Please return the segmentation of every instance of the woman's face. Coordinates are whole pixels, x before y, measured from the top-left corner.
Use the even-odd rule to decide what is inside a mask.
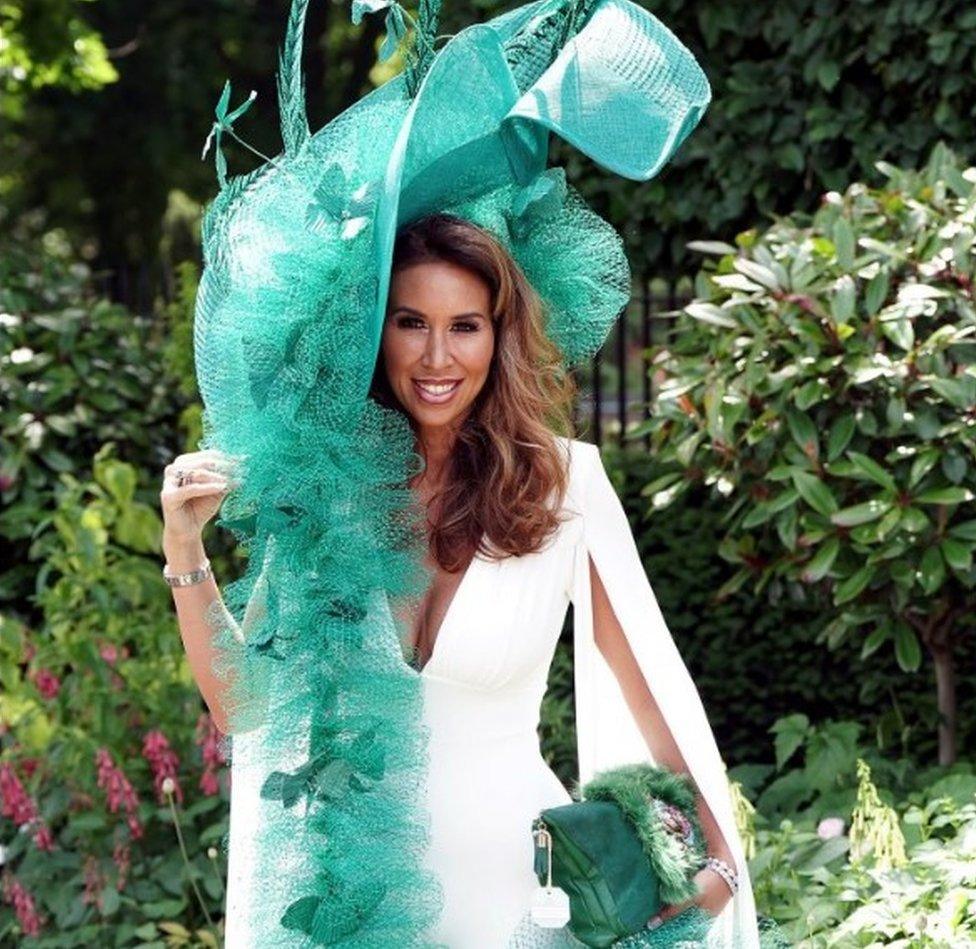
[[[455,425],[462,421],[487,379],[495,343],[495,334],[490,311],[490,288],[478,274],[453,263],[438,261],[413,265],[393,273],[381,345],[383,364],[391,387],[405,409],[421,428]]]

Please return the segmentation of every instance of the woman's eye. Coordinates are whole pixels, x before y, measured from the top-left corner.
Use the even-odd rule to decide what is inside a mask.
[[[401,328],[424,328],[426,324],[421,318],[410,316],[402,316],[397,318],[396,325]],[[474,321],[468,320],[466,321],[460,321],[452,324],[452,328],[461,332],[477,332],[479,329],[478,323]]]

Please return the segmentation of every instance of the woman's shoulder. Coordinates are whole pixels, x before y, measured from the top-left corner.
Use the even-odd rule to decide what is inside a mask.
[[[577,475],[585,472],[599,457],[599,447],[595,444],[558,434],[554,434],[554,439],[567,460],[571,475]]]
[[[599,447],[591,443],[561,435],[555,434],[556,443],[567,464],[569,477],[567,488],[567,499],[582,500],[584,489],[593,470],[595,465],[601,464]]]

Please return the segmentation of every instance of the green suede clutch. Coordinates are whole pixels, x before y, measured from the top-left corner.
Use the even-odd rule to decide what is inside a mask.
[[[641,762],[600,772],[580,790],[580,800],[543,810],[531,825],[536,843],[534,869],[541,885],[551,884],[567,893],[571,910],[568,926],[574,937],[588,946],[607,947],[641,930],[662,905],[693,899],[698,891],[694,878],[708,856],[697,812],[695,788],[690,776]]]

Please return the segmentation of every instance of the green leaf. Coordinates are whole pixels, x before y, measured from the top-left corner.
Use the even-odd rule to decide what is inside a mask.
[[[781,770],[786,763],[803,744],[810,732],[810,725],[808,717],[800,713],[778,718],[769,730],[775,734],[774,744],[777,770]]]
[[[850,222],[846,217],[838,217],[834,223],[832,236],[837,258],[838,265],[844,270],[851,270],[854,264],[855,244],[855,234]]]
[[[939,458],[939,450],[935,448],[927,448],[922,450],[914,460],[911,467],[908,484],[909,488],[914,488],[937,462]]]
[[[856,302],[856,286],[852,277],[846,274],[836,281],[830,300],[831,315],[838,324],[847,324],[854,315]]]
[[[803,412],[787,409],[786,414],[787,422],[793,439],[809,457],[818,457],[818,435],[816,427],[808,415]]]
[[[871,522],[877,519],[892,509],[894,503],[889,499],[880,499],[876,498],[863,503],[845,508],[830,515],[830,520],[838,526],[850,527]]]
[[[948,533],[953,537],[961,540],[976,542],[976,519],[971,519],[956,524],[949,529]]]
[[[775,513],[768,503],[757,503],[743,519],[740,525],[741,530],[747,530],[764,523],[772,517]]]
[[[864,305],[868,316],[874,316],[881,308],[887,296],[890,283],[889,271],[883,268],[874,275],[869,282],[864,295]]]
[[[886,320],[880,323],[880,329],[882,334],[903,350],[910,351],[914,345],[915,339],[914,327],[911,321],[905,318],[894,320]]]
[[[905,620],[899,620],[895,622],[894,637],[894,642],[896,659],[901,669],[906,672],[914,672],[919,669],[921,662],[921,648],[917,636]]]
[[[901,517],[901,528],[911,534],[917,534],[927,529],[930,525],[930,519],[926,516],[924,512],[917,508],[908,507],[903,509]]]
[[[892,624],[889,622],[882,622],[867,636],[862,646],[860,657],[862,660],[867,658],[871,655],[891,636],[892,630]]]
[[[829,430],[827,457],[829,461],[835,460],[847,446],[855,430],[855,421],[853,413],[848,411],[834,420]]]
[[[862,453],[854,451],[848,451],[847,456],[854,464],[856,468],[869,478],[883,487],[892,491],[896,491],[896,482],[892,475],[879,464],[868,456]]]
[[[966,458],[961,452],[954,448],[951,448],[942,455],[941,464],[941,468],[947,479],[957,486],[964,479],[968,465]]]
[[[935,504],[955,504],[973,500],[974,495],[969,489],[956,486],[948,486],[922,492],[913,499],[916,503]]]
[[[799,469],[792,469],[791,474],[794,485],[808,505],[823,516],[828,517],[838,510],[838,504],[829,487],[817,476]]]
[[[876,565],[866,565],[838,584],[835,589],[833,601],[836,606],[855,598],[868,586],[876,571]]]
[[[800,573],[802,580],[809,583],[817,582],[827,575],[835,560],[840,549],[840,542],[838,537],[831,537],[819,547],[814,555]]]
[[[698,321],[728,329],[738,329],[740,324],[730,315],[730,311],[713,304],[697,302],[688,305],[683,309],[687,314]]]
[[[973,559],[973,549],[971,545],[957,539],[945,537],[940,544],[939,548],[947,564],[954,569],[961,571],[967,571],[972,567]]]
[[[925,593],[931,594],[938,590],[944,582],[946,574],[944,561],[938,547],[929,547],[924,552],[919,566],[920,584]]]
[[[791,551],[795,549],[796,545],[797,531],[797,511],[795,505],[783,510],[777,515],[775,525],[777,532],[781,542],[786,549]]]
[[[831,390],[829,385],[825,380],[815,379],[807,382],[795,393],[795,403],[797,408],[804,411],[813,405],[823,400],[831,395]]]

